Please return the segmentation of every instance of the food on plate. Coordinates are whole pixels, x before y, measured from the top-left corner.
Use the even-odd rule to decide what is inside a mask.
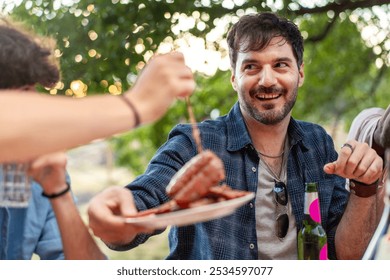
[[[210,150],[204,150],[198,154],[183,166],[174,176],[167,187],[167,193],[171,200],[155,208],[139,212],[136,216],[138,217],[153,214],[158,214],[170,212],[181,209],[191,208],[245,196],[251,192],[235,190],[225,184],[219,185],[219,183],[225,179],[225,172],[222,160]]]

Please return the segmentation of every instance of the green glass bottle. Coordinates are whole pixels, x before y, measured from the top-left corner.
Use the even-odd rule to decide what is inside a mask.
[[[303,225],[301,229],[298,234],[298,260],[328,260],[327,243],[327,238],[326,233],[321,224],[321,218],[318,195],[317,186],[317,182],[305,183],[305,197],[304,216]]]

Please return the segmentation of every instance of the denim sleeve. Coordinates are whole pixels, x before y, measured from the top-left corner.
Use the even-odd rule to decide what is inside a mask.
[[[41,230],[35,249],[35,253],[39,256],[41,260],[51,260],[64,259],[63,248],[61,236],[57,222],[55,214],[51,206],[50,201],[45,198],[41,195],[41,188],[38,193],[36,190],[34,194],[34,201],[37,206],[34,212],[39,216],[39,220],[43,222]],[[67,172],[66,177],[67,184],[70,184],[70,178]]]
[[[61,237],[55,215],[51,206],[48,210],[45,222],[42,230],[41,235],[38,241],[35,252],[39,256],[41,260],[47,260],[64,259],[63,249]]]
[[[32,196],[29,202],[23,237],[23,259],[30,259],[33,253],[37,254],[39,258],[44,260],[51,259],[62,259],[64,258],[61,238],[56,219],[49,200],[41,195],[42,193],[42,189],[40,185],[33,181],[32,190]]]

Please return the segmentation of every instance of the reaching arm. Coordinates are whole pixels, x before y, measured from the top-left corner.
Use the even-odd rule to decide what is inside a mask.
[[[11,161],[23,161],[30,160],[40,155],[70,148],[87,143],[95,139],[107,137],[134,128],[135,120],[135,113],[121,98],[114,96],[96,96],[79,99],[57,96],[51,96],[40,94],[22,94],[16,90],[5,90],[0,93],[0,162]],[[195,87],[192,72],[184,63],[184,56],[178,52],[154,57],[143,70],[133,88],[125,93],[125,98],[132,103],[140,118],[140,125],[152,122],[163,116],[176,97],[182,97],[190,95]]]
[[[66,259],[105,259],[105,255],[101,251],[91,236],[87,227],[84,223],[73,200],[74,199],[69,191],[64,194],[50,200],[57,220],[58,225],[60,230],[64,254]],[[49,195],[59,193],[63,191],[67,188],[65,173],[66,161],[66,155],[62,153],[57,153],[40,157],[31,163],[29,173],[36,181],[40,183],[45,193]]]
[[[362,256],[375,230],[377,224],[376,217],[377,200],[375,194],[371,195],[366,192],[365,198],[351,192],[346,209],[336,231],[335,242],[336,250],[338,259],[360,259]],[[362,183],[368,185],[372,185],[375,193],[377,179],[381,178],[383,167],[383,162],[382,158],[378,156],[376,152],[365,143],[360,143],[354,140],[349,140],[347,146],[342,147],[338,160],[324,166],[324,171],[329,174],[335,174],[355,181],[356,184]],[[365,188],[369,186],[361,186]]]
[[[384,159],[384,153],[386,148],[390,146],[390,107],[389,105],[385,111],[383,108],[375,107],[369,108],[361,111],[354,119],[349,130],[348,139],[349,140],[353,139],[357,141],[366,143],[377,152],[378,155]],[[383,213],[385,190],[385,181],[383,177],[379,182],[378,191],[376,195],[377,203],[377,222],[378,224]]]
[[[91,235],[87,227],[82,220],[76,206],[73,201],[72,194],[69,192],[62,197],[50,200],[53,208],[53,209],[56,214],[57,222],[59,226],[64,249],[64,254],[66,259],[80,260],[85,259],[95,260],[106,259],[105,255],[101,251]]]
[[[89,97],[84,99],[73,99],[59,96],[55,97],[35,94],[16,94],[8,93],[0,93],[0,126],[3,130],[0,134],[0,161],[25,161],[46,153],[69,148],[88,143],[92,140],[111,135],[131,128],[134,122],[133,117],[124,103],[118,97],[110,96]]]

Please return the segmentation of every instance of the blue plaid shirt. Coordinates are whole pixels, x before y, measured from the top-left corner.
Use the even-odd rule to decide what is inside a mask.
[[[335,160],[337,156],[332,140],[322,127],[311,123],[291,119],[288,129],[290,144],[287,169],[287,188],[296,220],[298,231],[302,225],[302,221],[304,214],[304,182],[309,181],[318,182],[318,187],[321,210],[322,222],[328,236],[329,258],[335,258],[334,236],[336,228],[341,218],[348,200],[348,193],[345,187],[345,180],[337,176],[325,174],[322,167],[327,163]],[[258,254],[254,200],[237,209],[234,214],[215,220],[183,227],[172,227],[169,235],[170,253],[166,259],[258,259]],[[217,119],[202,122],[199,126],[201,133],[203,148],[213,150],[224,162],[226,173],[226,183],[234,189],[256,192],[258,184],[258,167],[259,159],[252,143],[244,122],[238,102],[227,115]],[[191,126],[187,124],[179,124],[171,131],[168,141],[160,148],[152,159],[145,173],[137,178],[127,186],[133,192],[136,204],[139,210],[155,207],[165,202],[169,199],[166,194],[165,189],[173,175],[188,161],[197,154],[196,145],[192,136]],[[126,250],[134,247],[146,241],[150,235],[139,234],[132,243],[125,246],[110,246],[117,250]]]

